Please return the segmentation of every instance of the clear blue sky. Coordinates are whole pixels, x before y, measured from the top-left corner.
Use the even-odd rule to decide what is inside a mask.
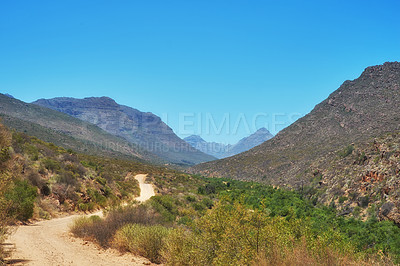
[[[107,95],[120,103],[159,115],[182,137],[191,133],[201,134],[206,140],[233,143],[264,125],[274,134],[298,117],[307,113],[318,103],[339,87],[344,80],[357,78],[366,66],[400,60],[400,1],[256,1],[211,0],[147,1],[18,1],[6,0],[0,2],[0,92],[7,92],[24,101],[61,96],[82,97]],[[229,115],[230,125],[222,124],[223,118]],[[222,126],[221,133],[213,127],[212,118],[218,128]]]

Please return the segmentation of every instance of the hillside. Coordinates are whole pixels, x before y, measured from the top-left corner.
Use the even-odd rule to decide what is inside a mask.
[[[92,124],[80,120],[60,112],[32,104],[26,103],[16,99],[0,94],[0,115],[4,124],[19,131],[39,138],[45,141],[50,142],[68,149],[72,149],[76,151],[92,154],[123,157],[127,159],[156,162],[163,162],[159,157],[141,149],[121,138],[112,135]]]
[[[28,135],[7,129],[4,125],[0,124],[0,192],[5,192],[0,197],[2,214],[6,213],[8,218],[18,220],[25,221],[31,218],[49,218],[65,212],[91,210],[108,206],[126,200],[131,200],[140,192],[136,179],[129,177],[140,171],[155,172],[164,171],[153,166],[117,159],[108,159],[100,157],[78,154]]]
[[[175,172],[164,168],[116,159],[109,159],[75,153],[18,132],[10,131],[0,124],[0,223],[0,243],[2,239],[6,222],[27,220],[31,217],[46,219],[68,212],[92,210],[131,201],[139,192],[136,177],[141,187],[140,194],[147,193],[143,181],[152,182],[157,189],[151,191],[147,204],[122,206],[109,209],[102,217],[96,216],[100,211],[89,217],[70,216],[19,227],[8,243],[16,243],[17,250],[10,259],[6,258],[4,262],[25,261],[32,263],[85,263],[150,264],[146,261],[106,248],[115,247],[125,252],[143,256],[152,262],[181,265],[211,265],[220,263],[232,265],[253,263],[263,265],[291,265],[301,260],[301,264],[323,264],[327,262],[337,265],[390,265],[391,261],[398,263],[400,259],[400,229],[392,222],[376,220],[375,212],[368,212],[368,221],[364,222],[356,219],[348,219],[340,216],[334,208],[318,206],[298,192],[280,189],[253,182],[244,182],[221,178],[211,179]],[[350,158],[353,154],[346,149],[345,153],[338,153],[343,158]],[[78,240],[67,236],[67,228],[71,229],[71,234],[84,240]],[[12,245],[0,245],[0,263],[5,255],[1,248]],[[285,254],[296,254],[286,258]]]
[[[325,100],[316,106],[310,113],[283,130],[270,140],[248,151],[232,157],[198,165],[192,168],[193,172],[199,173],[209,176],[222,176],[247,180],[261,180],[268,183],[290,187],[299,187],[309,182],[310,165],[316,160],[342,148],[352,143],[362,143],[388,132],[397,132],[400,128],[400,63],[395,62],[366,68],[359,78],[352,81],[346,81]]]
[[[203,153],[193,148],[175,134],[170,127],[165,124],[158,116],[148,112],[142,112],[130,107],[117,104],[113,99],[106,97],[93,97],[80,99],[61,97],[63,98],[43,99],[34,102],[34,104],[53,109],[67,114],[82,120],[96,125],[109,133],[123,138],[128,141],[137,145],[143,149],[157,155],[167,161],[181,165],[191,165],[216,159],[214,157]]]
[[[341,215],[351,215],[365,219],[368,215],[375,214],[381,219],[393,220],[395,223],[400,224],[400,133],[387,133],[380,137],[371,139],[370,142],[350,145],[333,153],[323,157],[313,162],[311,167],[314,184],[314,188],[304,188],[304,192],[310,194],[318,195],[318,200],[323,203],[334,205],[338,210]]]
[[[207,154],[209,154],[219,159],[226,158],[246,151],[257,146],[266,141],[272,138],[274,136],[265,128],[260,128],[254,133],[249,136],[242,139],[237,143],[233,145],[213,142],[207,142],[198,135],[192,135],[187,137],[183,139],[193,147]]]

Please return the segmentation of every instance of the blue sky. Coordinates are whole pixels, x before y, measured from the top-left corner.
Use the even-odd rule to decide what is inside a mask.
[[[308,112],[346,80],[357,78],[366,66],[400,60],[400,1],[233,1],[212,0],[152,1],[8,1],[0,3],[0,92],[7,92],[24,101],[61,96],[81,97],[96,96],[108,96],[123,104],[159,115],[182,137],[194,133],[209,141],[233,143],[264,125],[274,134]]]

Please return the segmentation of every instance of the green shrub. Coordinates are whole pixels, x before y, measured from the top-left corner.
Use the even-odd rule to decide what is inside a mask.
[[[31,160],[36,161],[39,159],[39,151],[37,147],[33,145],[27,145],[26,150],[26,152]]]
[[[147,226],[136,224],[128,224],[117,231],[115,237],[114,242],[119,249],[125,250],[148,258],[151,262],[156,263],[161,263],[161,251],[164,246],[164,242],[170,231],[171,230],[161,225]]]
[[[196,201],[196,197],[192,195],[188,195],[184,198],[189,202],[195,202]]]
[[[337,154],[339,155],[339,156],[343,158],[344,158],[351,154],[354,150],[354,146],[353,145],[349,145]]]
[[[201,201],[203,205],[204,205],[208,208],[210,209],[214,206],[214,202],[209,198],[203,198],[205,199],[201,199],[203,200]]]
[[[195,210],[199,212],[201,212],[205,210],[206,208],[206,206],[201,203],[193,203],[192,205]]]
[[[370,199],[369,201],[369,196],[363,196],[365,197],[360,197],[360,205],[363,209],[364,208],[368,207],[369,203]]]
[[[91,237],[92,237],[92,229],[94,224],[97,223],[101,222],[101,218],[96,215],[94,215],[89,217],[83,216],[76,219],[75,219],[71,227],[70,226],[70,231],[76,236],[84,238]]]
[[[91,202],[87,202],[89,203],[80,203],[78,204],[78,208],[79,210],[84,212],[89,211],[89,212],[94,210],[95,208],[95,203]]]
[[[42,162],[43,166],[47,169],[54,172],[55,171],[60,169],[60,165],[59,162],[49,158],[45,158]]]
[[[191,227],[192,231],[185,230],[181,228],[172,231],[166,238],[162,254],[167,263],[174,265],[253,265],[261,255],[268,258],[268,265],[275,265],[274,260],[280,258],[284,258],[288,255],[298,251],[301,246],[302,254],[307,254],[314,264],[329,265],[339,265],[346,254],[354,254],[354,249],[341,234],[330,229],[316,237],[306,223],[298,219],[288,220],[282,217],[270,217],[261,210],[255,210],[251,211],[242,204],[238,203],[230,204],[226,202],[218,202],[215,207],[210,210],[202,217],[196,220]]]
[[[341,204],[345,202],[348,198],[345,196],[340,196],[339,199],[339,203]]]
[[[150,199],[150,203],[157,212],[161,214],[165,221],[170,222],[171,222],[175,221],[178,211],[174,198],[168,195],[164,195],[162,196],[154,196]]]
[[[34,203],[37,196],[37,189],[29,184],[27,180],[22,181],[16,180],[13,185],[5,194],[5,198],[11,206],[9,209],[9,216],[10,216],[22,221],[26,221],[32,217],[34,209]]]
[[[0,162],[4,163],[5,162],[11,158],[9,151],[9,148],[2,148],[0,151]]]
[[[354,207],[353,211],[353,215],[354,217],[358,218],[361,212],[361,208],[359,206],[355,206],[357,207]]]

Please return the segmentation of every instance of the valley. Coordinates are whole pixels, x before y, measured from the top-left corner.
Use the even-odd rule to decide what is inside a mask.
[[[198,136],[181,139],[157,117],[117,103],[109,98],[56,98],[29,104],[0,94],[0,111],[4,125],[0,124],[0,200],[1,230],[4,243],[1,249],[2,261],[19,265],[42,265],[46,264],[73,265],[147,264],[192,265],[245,264],[249,261],[256,264],[279,265],[297,264],[354,265],[388,265],[400,263],[399,190],[399,130],[397,120],[400,107],[397,91],[400,87],[400,64],[395,62],[367,68],[357,80],[347,81],[309,113],[273,137],[267,129],[262,129],[230,146],[205,141]],[[186,149],[157,153],[144,149],[137,140],[142,138],[167,145],[184,143]],[[225,155],[210,152],[211,145],[225,149]],[[231,156],[216,161],[220,156]]]
[[[194,1],[34,1],[1,1],[0,25],[0,265],[71,266],[124,265],[209,266],[389,266],[400,265],[400,61],[400,0],[375,1],[214,1],[210,0]]]

